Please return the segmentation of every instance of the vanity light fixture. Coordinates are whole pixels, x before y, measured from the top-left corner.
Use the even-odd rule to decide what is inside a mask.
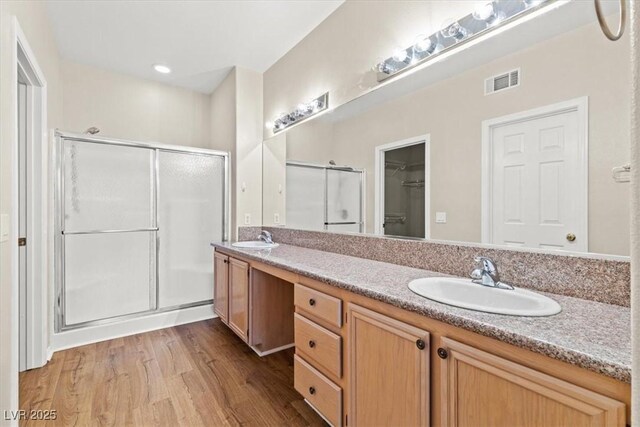
[[[282,113],[274,120],[265,123],[266,127],[273,130],[274,133],[277,133],[292,125],[296,124],[313,116],[328,108],[328,92],[306,103],[298,104],[295,110],[289,113]]]
[[[395,50],[391,57],[379,62],[374,68],[377,72],[377,81],[381,82],[404,71],[412,68],[427,61],[443,52],[448,51],[458,46],[496,29],[510,22],[538,9],[554,2],[554,0],[495,0],[486,3],[477,8],[474,12],[456,20],[447,20],[440,30],[430,35],[419,35],[411,47],[405,49],[399,48]]]
[[[160,64],[157,64],[153,65],[154,70],[158,72],[163,74],[167,74],[171,73],[171,69],[168,66]]]

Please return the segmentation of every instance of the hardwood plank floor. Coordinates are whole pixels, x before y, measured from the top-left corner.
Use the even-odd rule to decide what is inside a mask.
[[[111,426],[200,426],[255,425],[320,426],[327,424],[305,404],[302,398],[293,388],[293,349],[260,358],[218,319],[214,319],[88,345],[55,353],[51,361],[44,367],[20,373],[20,407],[28,412],[34,410],[57,410],[56,421],[22,421],[20,425]]]

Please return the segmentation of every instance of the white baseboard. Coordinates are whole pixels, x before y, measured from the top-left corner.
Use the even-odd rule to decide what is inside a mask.
[[[212,304],[153,314],[135,319],[127,319],[122,321],[76,329],[53,334],[51,348],[53,352],[102,341],[170,327],[218,317],[214,313]]]
[[[261,357],[275,353],[295,346],[295,342],[290,344],[286,345],[269,350],[265,351],[261,351],[255,347],[251,346],[252,349]]]

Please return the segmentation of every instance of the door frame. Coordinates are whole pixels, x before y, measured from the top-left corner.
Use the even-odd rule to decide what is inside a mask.
[[[578,116],[578,173],[579,181],[584,183],[581,190],[575,195],[576,208],[578,212],[585,212],[576,229],[580,236],[584,236],[580,244],[570,250],[574,252],[588,252],[588,197],[589,189],[588,174],[589,146],[588,129],[589,125],[588,114],[588,95],[569,100],[500,117],[490,119],[482,121],[481,162],[481,243],[492,244],[491,239],[493,228],[491,209],[493,196],[492,191],[492,133],[495,128],[516,123],[528,121],[571,112],[576,112]]]
[[[27,257],[27,287],[32,291],[27,294],[26,310],[27,326],[27,339],[26,370],[45,365],[50,355],[48,348],[49,334],[49,287],[50,247],[48,190],[49,186],[48,174],[49,152],[47,121],[47,82],[30,45],[15,16],[12,21],[12,79],[14,83],[11,88],[12,151],[11,160],[11,198],[12,202],[10,244],[11,261],[12,305],[15,309],[11,316],[12,320],[11,347],[15,356],[16,372],[19,366],[19,354],[18,337],[20,325],[19,299],[19,248],[17,244],[19,233],[19,187],[18,94],[17,85],[19,71],[27,80],[27,96],[31,104],[27,113],[29,126],[27,145],[27,204],[32,208],[27,210],[27,226],[29,231],[26,249]]]
[[[431,190],[430,185],[431,181],[430,177],[431,173],[430,162],[430,134],[426,134],[381,145],[375,147],[375,186],[374,209],[374,233],[380,235],[384,235],[384,227],[382,226],[384,221],[384,204],[385,164],[385,153],[392,150],[420,144],[424,143],[425,147],[425,232],[424,238],[429,239],[431,234],[430,219],[431,221],[430,202]]]

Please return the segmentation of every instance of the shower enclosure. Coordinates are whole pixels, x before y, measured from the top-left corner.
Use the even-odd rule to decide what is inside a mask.
[[[296,228],[308,230],[322,230],[342,232],[362,232],[364,227],[363,216],[363,187],[364,175],[363,171],[348,167],[330,166],[324,166],[298,162],[288,161],[286,165],[286,225],[291,228]]]
[[[56,133],[57,175],[56,188],[56,332],[153,313],[207,304],[212,302],[213,266],[209,242],[227,240],[228,153],[182,147],[113,140],[93,136]]]

